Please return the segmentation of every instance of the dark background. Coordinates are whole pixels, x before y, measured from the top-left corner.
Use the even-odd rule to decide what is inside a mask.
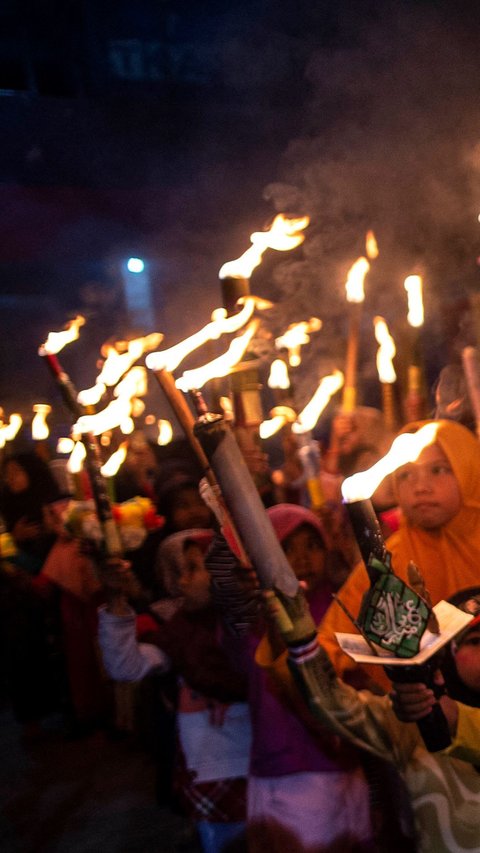
[[[167,347],[204,325],[221,300],[217,271],[225,261],[238,257],[248,247],[250,232],[268,227],[276,211],[312,217],[304,245],[288,255],[270,252],[252,278],[252,290],[279,302],[269,321],[275,333],[292,321],[320,315],[325,327],[314,337],[295,380],[299,405],[305,403],[323,372],[342,365],[347,330],[344,285],[347,269],[364,250],[365,231],[373,227],[382,252],[367,280],[360,371],[364,402],[379,405],[371,318],[383,313],[399,342],[405,334],[406,298],[402,280],[413,271],[424,275],[427,319],[421,341],[430,385],[446,362],[456,360],[463,344],[476,342],[468,301],[479,286],[480,138],[480,9],[475,4],[410,0],[359,2],[290,0],[232,3],[147,0],[48,0],[37,2],[3,1],[0,6],[0,190],[1,194],[0,285],[0,406],[28,417],[33,401],[60,402],[36,351],[49,330],[58,330],[77,311],[88,317],[80,339],[61,355],[78,388],[93,385],[101,342],[156,330],[164,332]],[[149,328],[138,328],[125,306],[121,266],[132,253],[146,259],[152,287],[153,308]],[[150,404],[157,415],[170,416],[158,391]]]

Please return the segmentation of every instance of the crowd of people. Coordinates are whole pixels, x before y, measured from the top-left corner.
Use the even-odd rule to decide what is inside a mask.
[[[127,457],[113,484],[117,502],[147,498],[161,522],[124,554],[106,559],[96,545],[64,524],[72,492],[38,448],[5,454],[2,469],[0,512],[2,518],[0,592],[3,677],[25,743],[42,736],[42,723],[52,711],[62,716],[67,736],[81,737],[98,728],[133,731],[147,715],[150,725],[142,739],[157,763],[157,801],[184,814],[205,852],[240,851],[283,853],[409,851],[480,851],[480,832],[477,818],[480,801],[480,625],[480,446],[468,419],[448,419],[441,407],[435,441],[381,485],[373,500],[396,575],[407,582],[410,560],[420,568],[433,605],[446,598],[473,615],[471,623],[446,647],[435,669],[435,688],[418,674],[410,683],[390,682],[382,666],[362,667],[342,653],[334,634],[355,631],[345,611],[358,616],[369,580],[340,496],[343,478],[368,467],[386,453],[391,441],[379,411],[361,406],[351,413],[339,412],[332,420],[329,440],[320,447],[317,498],[314,503],[287,425],[283,469],[272,473],[264,509],[299,586],[296,596],[260,589],[255,568],[240,560],[219,518],[202,498],[201,472],[184,443],[165,461],[139,431],[131,437]],[[435,708],[440,707],[451,743],[439,752],[429,752],[417,724]],[[407,423],[402,432],[417,432],[423,421]],[[138,703],[148,704],[148,714],[138,714]],[[258,466],[258,458],[246,458],[247,466]]]

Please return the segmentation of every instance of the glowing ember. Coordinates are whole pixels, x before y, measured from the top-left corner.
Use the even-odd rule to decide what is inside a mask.
[[[194,389],[200,389],[207,381],[228,375],[232,369],[242,358],[258,327],[258,321],[252,321],[243,335],[239,336],[232,341],[228,349],[224,354],[199,368],[185,371],[183,375],[175,383],[178,388],[184,392]]]
[[[82,470],[83,466],[83,462],[86,456],[86,452],[84,444],[80,441],[76,441],[75,445],[67,463],[67,470],[72,474],[78,473]]]
[[[51,406],[47,404],[34,404],[33,409],[35,415],[32,421],[32,438],[35,440],[45,440],[49,435],[49,428],[46,422],[46,418],[51,411]]]
[[[274,435],[284,426],[288,423],[293,423],[297,416],[296,412],[291,408],[286,406],[277,406],[271,412],[272,418],[264,421],[259,425],[259,434],[262,439],[268,439]]]
[[[70,321],[62,332],[50,332],[45,343],[39,349],[39,354],[43,356],[48,354],[52,355],[61,351],[65,345],[79,338],[79,328],[85,324],[85,318],[78,314],[74,319]]]
[[[363,302],[365,298],[364,287],[364,280],[370,268],[370,264],[366,258],[362,256],[357,259],[349,270],[345,286],[346,292],[346,298],[348,302],[355,303],[359,303]]]
[[[368,259],[373,260],[378,257],[379,253],[378,245],[373,231],[369,230],[366,235],[366,254]]]
[[[275,389],[280,389],[287,390],[290,386],[290,382],[287,364],[281,359],[276,359],[271,363],[270,373],[267,382],[268,387]]]
[[[275,345],[277,349],[288,349],[289,364],[293,367],[298,366],[301,362],[300,347],[310,342],[309,333],[320,330],[322,326],[322,322],[319,318],[313,317],[307,321],[291,324],[283,335],[275,339]]]
[[[158,431],[157,444],[161,446],[165,446],[169,444],[172,440],[173,436],[173,430],[171,422],[162,418],[157,421]]]
[[[408,433],[397,436],[387,454],[366,471],[359,472],[345,479],[341,486],[342,495],[345,502],[350,503],[370,498],[385,477],[400,467],[416,460],[424,448],[434,442],[439,424],[435,423],[427,423],[414,434]]]
[[[254,296],[248,296],[239,301],[244,305],[238,313],[228,316],[226,309],[222,308],[215,309],[211,316],[211,322],[196,333],[169,349],[149,354],[146,359],[147,367],[154,371],[164,369],[171,372],[194,350],[211,340],[217,340],[224,334],[231,334],[242,328],[251,318],[255,309],[262,310],[272,307],[272,303]]]
[[[412,327],[417,328],[422,326],[424,322],[424,312],[422,294],[422,278],[418,275],[410,275],[404,280],[404,285],[408,298],[408,311],[407,318],[408,322]]]
[[[282,214],[277,214],[269,230],[265,232],[255,232],[249,237],[252,244],[240,258],[226,263],[220,268],[219,275],[221,279],[228,277],[249,278],[254,269],[260,264],[263,253],[269,248],[279,251],[288,251],[300,245],[304,239],[304,235],[300,233],[308,226],[310,220],[308,216],[302,218],[288,219]]]
[[[377,316],[374,319],[375,336],[379,347],[376,359],[378,373],[380,381],[384,383],[391,384],[396,381],[396,373],[392,361],[396,353],[396,347],[392,336],[390,335],[386,321],[383,317]]]
[[[127,442],[122,442],[119,447],[109,458],[101,468],[101,474],[105,477],[110,477],[115,476],[125,460],[127,452]]]
[[[335,370],[333,374],[323,377],[317,389],[309,402],[298,416],[296,422],[292,424],[292,432],[299,434],[307,432],[313,429],[321,414],[328,404],[332,396],[342,387],[344,380],[343,372]]]

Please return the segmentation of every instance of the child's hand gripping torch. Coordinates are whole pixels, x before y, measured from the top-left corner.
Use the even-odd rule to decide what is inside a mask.
[[[409,659],[418,653],[421,639],[431,619],[432,609],[427,598],[408,585],[394,574],[391,565],[391,556],[386,548],[380,526],[371,502],[370,497],[386,475],[402,465],[415,460],[423,448],[434,440],[437,424],[427,424],[414,434],[404,434],[395,439],[387,455],[368,470],[349,477],[342,483],[342,493],[356,539],[366,567],[371,585],[364,595],[359,616],[353,620],[373,650],[378,646],[400,658]],[[418,721],[418,725],[429,752],[444,749],[450,744],[450,733],[440,705],[436,703],[429,715]],[[436,667],[430,662],[420,665],[385,666],[385,670],[389,678],[412,683],[421,682],[436,690],[433,678]]]

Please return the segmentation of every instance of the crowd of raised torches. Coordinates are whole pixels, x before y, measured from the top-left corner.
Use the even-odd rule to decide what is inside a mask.
[[[234,336],[223,354],[197,368],[185,371],[173,383],[184,393],[202,388],[212,380],[224,377],[242,368],[252,340],[272,303],[248,293],[238,301],[235,312],[229,314],[224,307],[213,312],[209,323],[179,343],[163,350],[159,349],[164,334],[158,333],[141,338],[105,345],[102,349],[103,364],[93,386],[77,393],[78,413],[72,426],[70,444],[64,439],[58,446],[58,452],[70,452],[69,468],[73,471],[79,471],[84,456],[81,438],[86,432],[98,436],[102,447],[108,447],[115,430],[128,437],[144,414],[143,398],[147,393],[148,375],[147,368],[158,377],[175,372],[188,355],[210,341],[218,341],[228,335]],[[312,377],[312,397],[300,412],[290,389],[289,370],[295,370],[301,363],[301,349],[309,344],[311,335],[321,331],[322,321],[316,317],[290,325],[275,341],[277,356],[272,363],[268,384],[278,403],[256,428],[262,440],[285,428],[298,438],[299,457],[304,457],[310,480],[312,454],[305,451],[305,446],[311,445],[312,432],[331,399],[343,387],[342,410],[354,411],[357,400],[357,368],[365,279],[379,252],[374,233],[369,231],[366,236],[365,256],[360,257],[351,265],[345,284],[349,325],[344,373],[336,368],[330,376]],[[303,242],[310,218],[290,219],[279,213],[268,231],[256,232],[250,236],[250,246],[239,259],[225,263],[219,273],[221,279],[228,277],[249,279],[266,250],[289,251]],[[393,358],[397,349],[384,318],[374,317],[374,334],[379,345],[377,363],[386,426],[392,430],[398,425],[392,389],[396,380]],[[413,331],[411,359],[408,376],[410,390],[420,388],[421,370],[415,352],[418,348],[418,329],[423,323],[422,280],[417,274],[404,279],[408,300],[408,321]],[[63,347],[77,340],[85,320],[77,315],[61,332],[50,332],[40,351],[52,364]],[[47,419],[52,407],[46,404],[34,404],[33,439],[40,441],[48,437]],[[126,457],[126,441],[117,441],[110,459],[106,459],[102,471],[107,476],[113,476]],[[7,423],[0,421],[0,446],[13,439],[21,424],[20,415],[12,414]],[[162,419],[158,421],[158,442],[163,445],[174,437],[170,421]],[[223,397],[225,417],[236,420],[230,399]],[[145,355],[146,368],[136,363]],[[59,362],[53,368],[60,374]]]

